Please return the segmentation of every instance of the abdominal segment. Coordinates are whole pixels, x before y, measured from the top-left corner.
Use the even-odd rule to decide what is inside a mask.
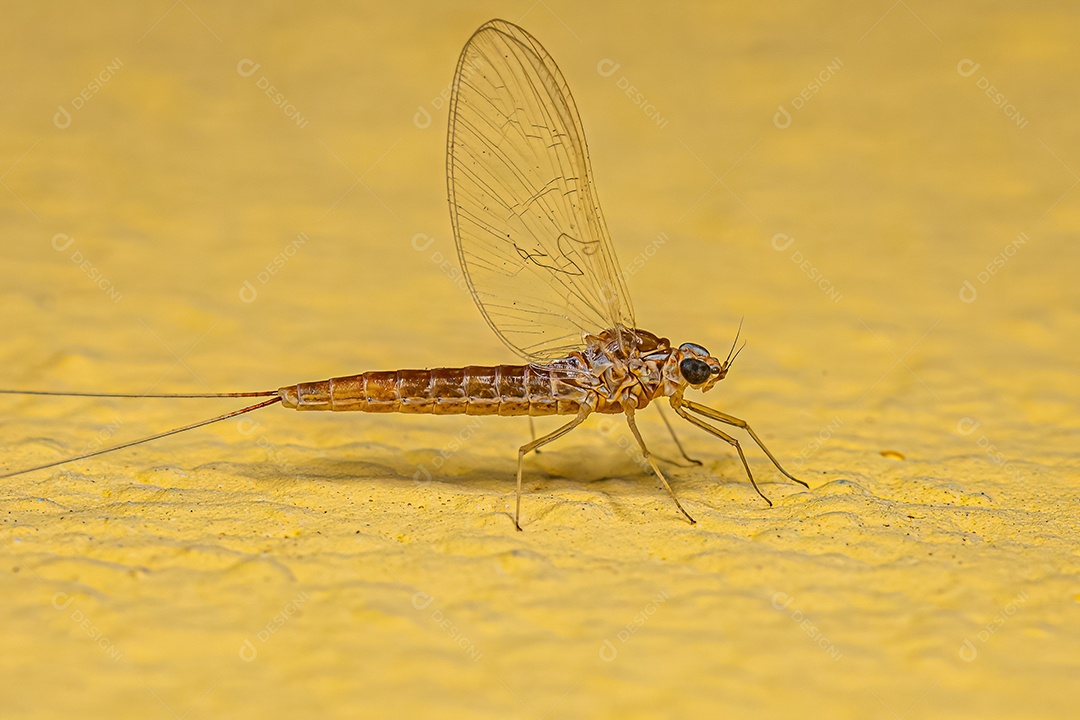
[[[302,410],[358,411],[382,413],[404,413],[490,415],[532,415],[577,414],[590,392],[547,370],[528,365],[502,365],[417,370],[378,371],[285,387],[279,390],[284,406]]]

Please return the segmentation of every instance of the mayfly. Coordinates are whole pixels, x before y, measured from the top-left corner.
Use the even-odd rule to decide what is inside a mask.
[[[786,477],[806,487],[784,469],[744,420],[685,399],[686,389],[707,391],[726,376],[737,354],[735,342],[723,362],[694,342],[674,347],[668,340],[638,327],[594,188],[585,138],[576,106],[560,70],[539,42],[519,26],[495,19],[476,30],[460,54],[452,86],[447,147],[447,181],[450,212],[459,260],[473,298],[492,331],[527,364],[370,372],[256,392],[176,395],[0,391],[4,393],[104,397],[268,397],[234,412],[111,447],[2,475],[6,477],[81,460],[225,420],[277,403],[296,410],[315,410],[487,415],[572,416],[568,423],[519,447],[514,525],[519,531],[523,463],[527,454],[573,431],[593,413],[621,414],[657,478],[690,523],[696,522],[679,502],[640,434],[634,415],[652,401],[666,397],[677,415],[735,447],[754,490],[771,505],[758,487],[739,441],[707,420],[744,430]]]

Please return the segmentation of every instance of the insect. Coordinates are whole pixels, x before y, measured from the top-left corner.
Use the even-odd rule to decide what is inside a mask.
[[[214,423],[278,403],[302,411],[314,410],[489,415],[572,416],[566,424],[519,447],[514,525],[520,531],[522,474],[526,455],[573,431],[594,413],[623,414],[644,457],[685,518],[693,524],[643,440],[634,417],[652,401],[667,397],[675,414],[735,447],[754,490],[772,506],[758,487],[739,441],[708,420],[744,430],[784,476],[808,488],[784,469],[745,421],[684,398],[687,389],[707,391],[726,377],[737,354],[738,334],[723,362],[696,343],[673,346],[668,340],[638,327],[592,181],[588,151],[577,108],[559,68],[538,41],[518,26],[494,19],[475,31],[460,55],[452,85],[447,148],[448,201],[459,260],[473,298],[492,331],[526,364],[370,372],[256,392],[182,395],[153,395],[4,390],[0,393],[105,397],[267,397],[231,413],[122,444],[3,475],[7,477],[92,457]]]

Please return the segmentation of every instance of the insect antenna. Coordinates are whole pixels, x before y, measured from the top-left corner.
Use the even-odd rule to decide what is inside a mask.
[[[281,401],[281,397],[274,392],[274,397],[229,413],[114,446],[40,465],[0,474],[0,479],[7,478],[35,471],[49,468],[131,447],[239,416]],[[65,393],[40,392],[27,394],[42,394],[110,397],[236,397],[263,396],[271,393],[265,392],[246,394],[180,395],[154,395],[150,396],[132,395]],[[20,394],[5,391],[9,394]]]
[[[741,347],[736,351],[735,349],[740,336],[743,323],[743,319],[740,319],[740,321],[735,338],[734,339],[728,355],[723,364],[724,367],[730,367],[734,360],[746,345],[745,340]]]
[[[730,360],[725,362],[725,365],[730,368],[734,361],[746,346],[747,344],[745,340],[742,345],[738,349],[730,359]]]

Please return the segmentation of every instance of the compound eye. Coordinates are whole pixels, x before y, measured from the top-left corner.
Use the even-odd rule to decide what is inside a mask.
[[[711,374],[711,370],[708,364],[696,358],[686,358],[680,362],[679,366],[681,373],[690,385],[698,385],[707,381]]]

